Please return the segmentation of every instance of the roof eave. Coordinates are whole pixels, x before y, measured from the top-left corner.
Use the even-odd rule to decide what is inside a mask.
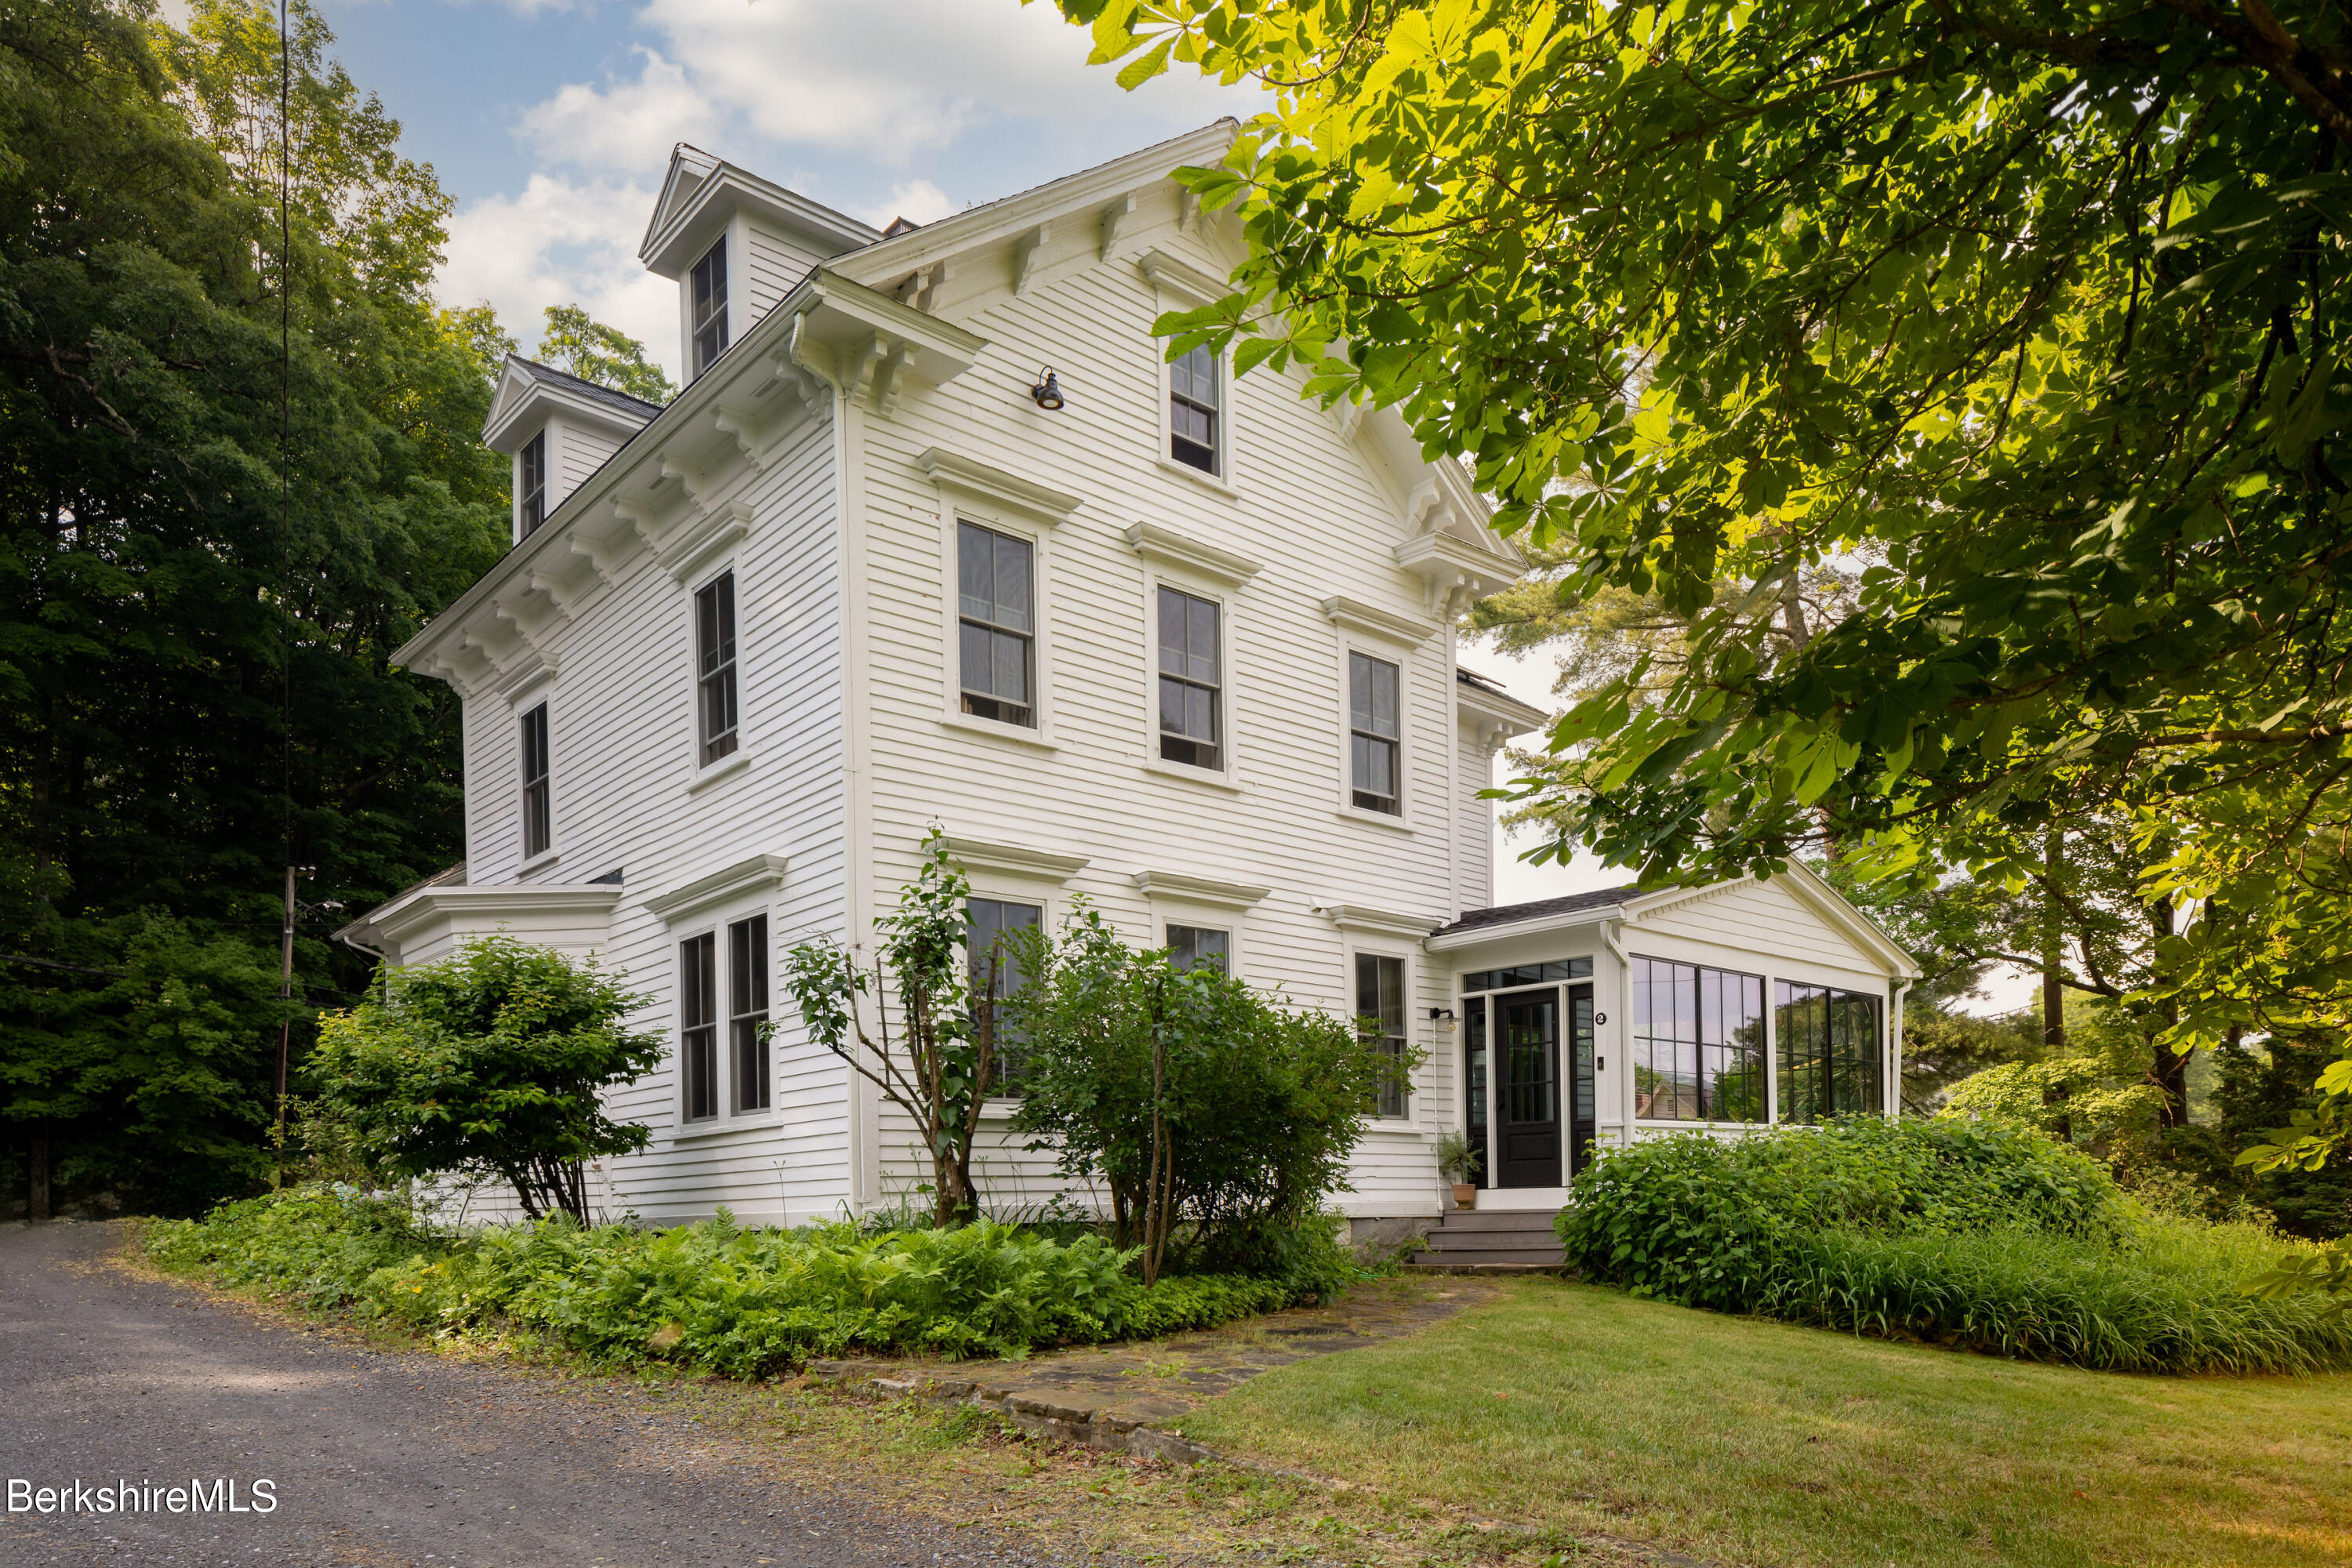
[[[1624,917],[1624,906],[1621,903],[1559,912],[1456,931],[1434,932],[1423,942],[1426,949],[1434,952],[1455,951],[1486,942],[1600,923]]]

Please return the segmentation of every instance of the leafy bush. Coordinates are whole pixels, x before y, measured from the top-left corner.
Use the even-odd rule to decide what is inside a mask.
[[[2129,1211],[2105,1169],[2086,1156],[2022,1129],[1964,1121],[1860,1118],[1811,1129],[1768,1132],[1729,1142],[1697,1133],[1652,1140],[1612,1153],[1577,1174],[1559,1226],[1569,1262],[1589,1277],[1690,1305],[1748,1311],[1795,1237],[1825,1228],[1950,1234],[2008,1227],[2086,1237],[2116,1237],[2127,1225]]]
[[[1007,937],[1014,966],[1027,979],[1007,1005],[1007,1028],[1019,1034],[1024,1096],[1014,1125],[1058,1155],[1065,1174],[1108,1188],[1117,1235],[1143,1245],[1145,1279],[1156,1279],[1163,1256],[1195,1268],[1304,1279],[1330,1265],[1328,1229],[1318,1216],[1346,1183],[1347,1167],[1387,1074],[1411,1069],[1346,1019],[1281,1006],[1212,964],[1177,970],[1163,952],[1128,949],[1096,911],[1082,909],[1051,942],[1035,931]]]
[[[594,965],[501,935],[467,941],[449,958],[390,973],[381,998],[370,997],[348,1012],[325,1015],[309,1071],[320,1089],[314,1111],[323,1139],[352,1149],[371,1171],[406,1178],[457,1173],[497,1174],[513,1188],[527,1215],[562,1211],[584,1221],[583,1159],[639,1151],[651,1136],[642,1125],[614,1122],[605,1113],[603,1090],[636,1080],[660,1061],[664,1046],[658,1035],[626,1032],[620,1021],[645,1004]]]
[[[725,1218],[662,1232],[612,1226],[585,1230],[565,1218],[453,1235],[418,1225],[398,1202],[333,1188],[306,1188],[225,1206],[204,1221],[155,1226],[147,1245],[161,1264],[324,1308],[341,1307],[444,1335],[531,1331],[600,1365],[662,1361],[734,1376],[761,1375],[855,1349],[1017,1356],[1037,1346],[1160,1335],[1278,1310],[1297,1294],[1282,1281],[1217,1276],[1165,1279],[1147,1289],[1127,1270],[1132,1256],[1096,1236],[1064,1244],[998,1223],[866,1236],[849,1223],[797,1231],[744,1230]]]
[[[2259,1227],[2150,1218],[2129,1204],[2097,1161],[2023,1129],[1963,1121],[1868,1119],[1725,1142],[1692,1133],[1618,1151],[1578,1175],[1559,1227],[1569,1263],[1589,1278],[1681,1304],[1922,1339],[2003,1353],[2119,1370],[2257,1372],[2352,1365],[2352,1319],[2310,1300],[2253,1299],[2242,1286],[2276,1257],[2277,1242]]]

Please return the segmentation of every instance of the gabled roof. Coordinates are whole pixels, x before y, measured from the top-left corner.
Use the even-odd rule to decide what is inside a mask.
[[[638,253],[650,269],[661,276],[677,279],[692,264],[709,226],[704,220],[714,207],[730,200],[809,241],[817,252],[832,257],[870,246],[883,237],[876,228],[682,142],[674,146],[670,164]]]
[[[663,406],[593,383],[511,353],[503,363],[498,388],[483,430],[483,440],[495,450],[511,451],[535,412],[553,406],[625,434],[643,427],[660,413]]]

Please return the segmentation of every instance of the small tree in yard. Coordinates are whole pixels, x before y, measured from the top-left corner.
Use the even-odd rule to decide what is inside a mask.
[[[659,1062],[664,1049],[658,1035],[625,1031],[621,1021],[646,1002],[595,966],[502,936],[468,941],[449,959],[390,973],[382,997],[325,1017],[309,1068],[320,1092],[317,1110],[373,1171],[407,1178],[453,1173],[502,1178],[512,1186],[526,1215],[535,1220],[559,1211],[587,1223],[583,1160],[641,1151],[651,1136],[644,1126],[613,1121],[604,1111],[603,1090],[638,1080]]]
[[[1141,1247],[1145,1282],[1155,1281],[1181,1230],[1204,1267],[1262,1270],[1269,1250],[1292,1243],[1333,1193],[1344,1189],[1347,1163],[1388,1076],[1415,1065],[1389,1056],[1349,1020],[1281,1007],[1211,965],[1178,971],[1164,952],[1129,950],[1096,911],[1081,910],[1052,942],[1034,931],[1016,938],[1013,968],[1031,978],[1008,1004],[1007,1026],[1020,1030],[1025,1063],[1018,1129],[1043,1136],[1031,1148],[1055,1150],[1065,1173],[1108,1186],[1119,1242]]]
[[[968,934],[969,882],[936,830],[925,839],[926,857],[918,879],[903,888],[898,911],[877,921],[881,950],[868,970],[841,943],[826,938],[797,944],[785,954],[786,981],[811,1037],[844,1060],[913,1121],[933,1165],[934,1223],[944,1228],[978,1215],[980,1205],[971,1169],[971,1149],[990,1085],[996,1076],[994,968],[989,991],[975,997],[963,962]],[[875,999],[875,1028],[869,1034],[859,999],[871,994]],[[901,1025],[894,1037],[885,983],[894,993]]]

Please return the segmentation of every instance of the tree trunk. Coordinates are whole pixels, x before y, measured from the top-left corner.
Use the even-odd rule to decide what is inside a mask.
[[[2174,1051],[2162,1034],[2178,1022],[2178,1005],[2168,1002],[2160,1006],[2155,1019],[2156,1030],[2151,1047],[2150,1080],[2158,1087],[2162,1097],[2159,1110],[2159,1125],[2168,1131],[2186,1125],[2189,1120],[2186,1076],[2189,1064],[2189,1053]],[[2175,910],[2171,900],[2164,898],[2148,907],[2152,940],[2158,943],[2173,934]],[[2158,966],[2152,961],[2151,971]]]
[[[2066,1051],[2066,1031],[2063,1011],[2063,921],[2058,885],[2063,865],[2063,832],[2054,823],[2045,828],[2041,961],[2041,997],[2045,1048],[2053,1059],[2063,1058]],[[2044,1107],[2062,1107],[2070,1097],[2063,1082],[2044,1089]],[[2072,1142],[2071,1118],[2062,1113],[2056,1119],[2052,1131],[2060,1142]]]
[[[37,1122],[32,1125],[28,1139],[28,1218],[35,1221],[47,1220],[50,1215],[50,1146],[46,1123]]]

